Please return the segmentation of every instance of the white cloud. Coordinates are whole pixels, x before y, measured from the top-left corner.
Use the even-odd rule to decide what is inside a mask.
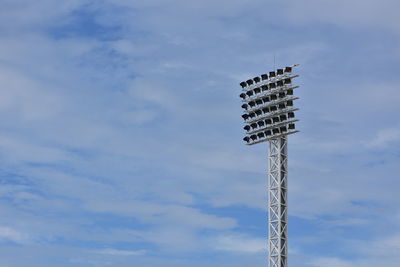
[[[184,206],[176,205],[165,205],[143,201],[127,200],[102,202],[96,199],[96,201],[90,201],[85,204],[85,208],[91,211],[115,214],[134,217],[143,222],[174,226],[180,225],[187,229],[230,229],[236,226],[236,222],[234,219],[226,217],[221,217],[201,212],[200,210]]]
[[[386,259],[390,261],[394,261],[395,260],[400,261],[400,256],[398,252],[400,251],[400,235],[398,232],[394,232],[391,236],[387,236],[380,239],[374,241],[361,244],[359,246],[360,251],[369,257],[377,259]]]
[[[266,146],[255,149],[242,148],[240,142],[240,110],[235,108],[238,104],[236,82],[270,66],[273,51],[284,55],[282,60],[298,60],[314,68],[304,80],[309,82],[302,93],[307,100],[318,91],[311,86],[310,76],[315,77],[326,62],[336,62],[329,55],[343,53],[336,44],[347,45],[347,41],[335,37],[335,44],[329,44],[330,38],[302,29],[299,20],[308,25],[317,23],[325,32],[323,21],[351,29],[374,26],[386,29],[396,29],[394,11],[388,10],[389,1],[379,3],[365,2],[365,9],[354,13],[360,2],[318,2],[313,0],[279,4],[289,9],[286,18],[278,7],[274,14],[262,7],[272,4],[264,1],[202,1],[194,3],[186,1],[108,1],[121,4],[125,9],[117,11],[94,4],[84,7],[93,9],[96,22],[124,28],[118,40],[102,41],[100,36],[88,36],[82,40],[68,37],[57,40],[46,34],[50,24],[58,26],[73,24],[69,17],[71,11],[88,1],[72,1],[62,4],[45,0],[32,3],[28,1],[7,1],[7,8],[0,11],[0,29],[8,28],[0,44],[1,71],[0,108],[3,126],[0,138],[2,170],[24,176],[29,183],[23,187],[2,186],[2,192],[15,206],[2,199],[2,217],[10,221],[26,222],[24,233],[35,233],[44,243],[67,239],[76,241],[107,242],[147,242],[161,250],[178,253],[213,249],[256,256],[266,249],[264,239],[236,234],[240,220],[212,213],[207,205],[222,208],[234,206],[266,209]],[[377,161],[371,156],[357,161],[358,154],[346,155],[359,147],[359,139],[342,132],[346,126],[332,120],[324,126],[319,120],[312,128],[319,142],[312,138],[295,146],[304,148],[304,154],[295,151],[289,165],[297,170],[290,174],[291,215],[312,219],[327,215],[334,217],[330,221],[315,220],[328,227],[344,229],[349,226],[368,226],[370,221],[361,217],[376,213],[376,205],[384,205],[381,223],[390,218],[389,211],[397,211],[396,184],[392,178],[398,168],[384,166],[371,172],[360,163]],[[378,77],[372,85],[335,90],[339,83],[319,84],[321,98],[330,99],[336,120],[350,122],[355,118],[371,126],[360,114],[397,109],[398,97],[396,85],[383,83]],[[351,263],[344,259],[319,257],[313,261],[314,266],[345,265]],[[398,140],[397,132],[378,134],[374,143],[384,146]],[[110,255],[131,256],[139,255],[142,251],[106,249],[94,256]],[[3,240],[23,240],[26,236],[17,230],[3,228]],[[315,112],[328,107],[316,101],[308,106]],[[115,231],[107,228],[121,227],[127,220],[132,228]],[[101,266],[102,260],[90,260],[78,263]],[[350,171],[341,169],[348,161],[354,163]],[[305,113],[301,123],[310,122],[311,115]],[[113,226],[101,224],[106,217],[113,221]],[[187,262],[181,262],[170,266],[194,266]],[[223,266],[216,263],[203,263],[199,266]],[[240,260],[227,266],[245,266]],[[358,64],[356,55],[347,64]],[[287,18],[292,19],[296,26],[286,24]],[[341,219],[345,213],[352,213],[351,218]],[[28,167],[23,164],[27,161],[37,163]],[[376,193],[381,189],[388,193],[383,196]],[[147,230],[138,230],[138,225],[145,225]],[[108,265],[119,266],[116,262],[106,261]],[[350,51],[362,57],[365,52]],[[387,242],[395,247],[396,241]]]
[[[27,243],[30,239],[28,235],[10,227],[0,226],[0,241],[4,241],[2,242],[9,241],[14,242],[19,244],[23,244]]]
[[[267,247],[267,243],[266,239],[258,238],[254,238],[244,235],[233,234],[231,235],[225,235],[219,236],[216,240],[212,242],[217,250],[221,250],[228,251],[234,253],[240,252],[241,253],[266,253]]]
[[[396,128],[389,128],[391,129],[387,129],[379,130],[377,134],[374,139],[370,141],[367,145],[368,146],[372,148],[384,148],[396,143],[396,142],[400,141],[400,129]]]
[[[37,27],[49,25],[47,23],[53,24],[55,20],[59,23],[64,23],[66,18],[62,17],[66,15],[70,12],[90,1],[82,0],[73,0],[65,2],[56,3],[50,0],[42,0],[34,2],[23,0],[6,0],[2,2],[3,6],[0,12],[0,25],[7,25],[7,27],[0,27],[1,31],[11,34],[11,32],[6,31],[11,29],[21,31],[27,30],[36,31]],[[13,24],[8,22],[13,21]]]
[[[130,94],[137,104],[138,105],[146,105],[146,102],[157,105],[159,107],[163,107],[170,109],[174,109],[177,105],[176,94],[161,84],[150,80],[142,79],[136,79],[133,82],[129,91]]]
[[[336,1],[326,0],[322,1],[316,0],[309,0],[305,1],[288,1],[285,5],[286,11],[290,20],[298,22],[300,21],[315,22],[326,22],[342,26],[350,29],[355,27],[372,28],[376,27],[394,31],[398,34],[400,34],[399,20],[395,10],[399,9],[399,3],[395,0],[385,0],[381,1],[367,0],[354,0],[350,1],[342,0]]]
[[[0,65],[0,82],[3,86],[0,90],[0,109],[3,112],[10,112],[9,114],[26,122],[45,119],[49,118],[53,118],[59,114],[63,108],[64,104],[65,104],[61,92],[56,92],[56,89],[46,88],[41,84],[36,81],[29,78],[24,74],[10,69]]]
[[[311,266],[320,267],[355,267],[360,265],[355,265],[350,262],[337,258],[331,258],[325,257],[327,258],[318,258],[314,260],[313,259],[310,263]]]
[[[109,249],[96,250],[95,253],[106,255],[119,256],[137,256],[144,255],[146,252],[146,250],[125,250],[113,249],[109,248]]]
[[[307,263],[311,266],[320,267],[356,267],[360,266],[371,267],[382,265],[383,266],[396,266],[400,260],[398,252],[400,249],[400,237],[397,232],[389,237],[385,237],[371,241],[365,241],[343,240],[343,248],[353,251],[353,257],[350,259],[345,259],[338,257],[318,257],[314,258]]]

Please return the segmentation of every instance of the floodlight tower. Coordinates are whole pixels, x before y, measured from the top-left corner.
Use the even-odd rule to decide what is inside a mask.
[[[287,147],[287,135],[295,133],[299,131],[295,129],[295,123],[297,120],[294,112],[298,110],[293,104],[294,100],[298,99],[292,91],[300,86],[292,85],[292,80],[299,76],[292,73],[292,68],[298,66],[298,64],[260,75],[262,77],[256,77],[240,83],[243,91],[240,95],[242,99],[244,112],[242,116],[245,122],[244,130],[246,131],[246,135],[243,139],[247,145],[254,145],[265,141],[269,141],[269,171],[268,178],[269,192],[268,196],[269,200],[269,224],[268,229],[269,235],[268,239],[269,255],[268,259],[270,267],[288,267],[288,204],[287,200],[288,170]]]

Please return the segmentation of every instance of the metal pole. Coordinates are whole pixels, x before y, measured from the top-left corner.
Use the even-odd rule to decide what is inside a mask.
[[[288,255],[287,214],[287,164],[287,136],[269,140],[269,228],[269,267],[288,267]]]

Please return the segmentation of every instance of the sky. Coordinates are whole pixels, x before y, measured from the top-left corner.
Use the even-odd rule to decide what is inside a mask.
[[[296,101],[299,133],[289,136],[289,265],[299,267],[354,267],[397,266],[400,261],[400,121],[400,75],[400,3],[396,0],[286,0],[201,0],[67,0],[0,0],[0,267],[104,267],[218,267],[267,266],[267,143],[246,147],[242,140],[244,135],[239,82],[280,67],[299,63],[296,94],[301,98]]]

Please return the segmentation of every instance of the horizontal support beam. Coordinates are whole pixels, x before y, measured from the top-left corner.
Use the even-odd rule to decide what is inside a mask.
[[[244,143],[247,145],[253,145],[267,141],[274,140],[272,139],[277,139],[281,137],[285,136],[299,132],[300,132],[299,130],[295,130],[293,131],[289,131],[283,134],[280,134],[258,140],[252,141],[248,143]]]
[[[288,108],[282,109],[264,114],[252,119],[249,119],[243,122],[246,124],[256,123],[259,121],[272,118],[286,113],[298,111],[299,109],[300,108],[296,108],[290,107],[292,108]]]

